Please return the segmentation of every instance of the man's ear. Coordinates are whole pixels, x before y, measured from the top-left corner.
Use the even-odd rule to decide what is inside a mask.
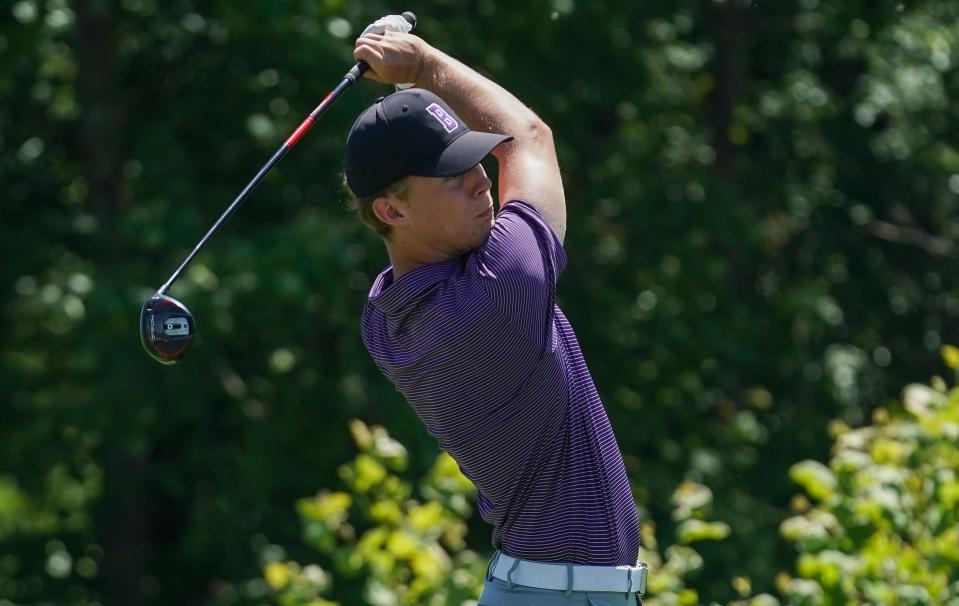
[[[391,226],[402,225],[406,223],[407,219],[405,212],[398,199],[393,196],[379,196],[373,200],[372,207],[373,213],[384,223]]]

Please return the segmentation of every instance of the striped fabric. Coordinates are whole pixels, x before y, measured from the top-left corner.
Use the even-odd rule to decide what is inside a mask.
[[[416,268],[393,283],[390,266],[375,279],[362,319],[363,340],[378,367],[408,401],[431,434],[477,488],[480,514],[493,526],[492,545],[512,557],[549,562],[601,565],[636,564],[639,544],[638,517],[615,436],[568,322],[554,301],[556,280],[566,264],[564,249],[540,214],[529,204],[517,200],[504,205],[485,244],[456,258]]]

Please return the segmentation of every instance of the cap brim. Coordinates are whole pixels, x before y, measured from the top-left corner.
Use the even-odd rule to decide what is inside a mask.
[[[437,158],[419,167],[409,174],[417,176],[436,177],[445,177],[458,175],[467,171],[481,162],[499,144],[513,139],[513,136],[473,131],[468,131],[449,144]]]

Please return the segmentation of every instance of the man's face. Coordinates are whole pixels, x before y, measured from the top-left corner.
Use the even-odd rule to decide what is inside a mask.
[[[456,176],[443,178],[411,176],[408,179],[406,199],[401,211],[406,215],[406,223],[401,228],[404,238],[413,239],[430,248],[452,256],[483,243],[489,234],[494,222],[493,201],[490,189],[492,184],[481,163],[466,172]]]

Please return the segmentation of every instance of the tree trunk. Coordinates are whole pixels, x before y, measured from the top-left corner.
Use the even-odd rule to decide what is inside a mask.
[[[112,0],[78,0],[72,4],[76,15],[74,47],[77,70],[77,96],[81,112],[78,120],[77,143],[80,164],[89,186],[88,204],[99,225],[95,257],[109,264],[121,259],[113,228],[115,216],[125,204],[122,170],[124,159],[123,123],[124,119],[117,80],[117,38],[115,16],[120,10]],[[150,552],[149,511],[145,493],[148,464],[146,458],[130,454],[120,440],[108,440],[104,447],[105,489],[96,525],[104,552],[100,578],[102,603],[129,606],[145,606],[148,602],[142,587],[146,562]]]
[[[727,177],[732,171],[732,148],[729,138],[729,133],[736,96],[741,84],[743,70],[742,27],[742,12],[733,0],[717,3],[712,0],[706,0],[706,12],[709,18],[716,51],[712,69],[715,86],[710,100],[711,104],[710,110],[713,129],[713,145],[716,155],[716,168]]]

